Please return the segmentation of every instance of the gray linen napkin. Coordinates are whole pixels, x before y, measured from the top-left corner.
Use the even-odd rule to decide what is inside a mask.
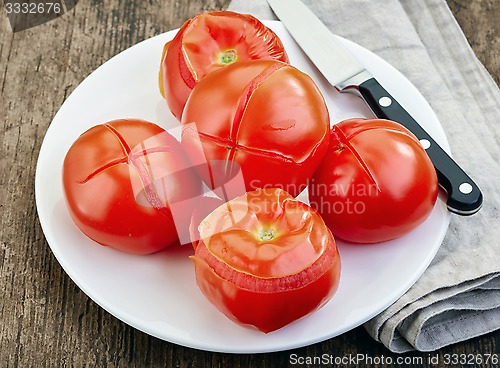
[[[403,352],[413,350],[432,351],[450,344],[500,329],[500,223],[499,219],[500,199],[500,93],[493,80],[475,56],[444,0],[405,1],[401,0],[302,0],[332,31],[361,45],[382,57],[398,69],[418,88],[437,114],[449,140],[453,156],[475,180],[483,191],[484,203],[479,213],[469,217],[452,216],[450,227],[437,255],[424,274],[408,292],[387,309],[364,325],[372,337],[394,352]],[[228,9],[255,15],[261,19],[276,19],[265,0],[233,0]]]

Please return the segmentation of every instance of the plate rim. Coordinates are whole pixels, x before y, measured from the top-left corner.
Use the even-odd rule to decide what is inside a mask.
[[[53,134],[53,130],[56,129],[52,123],[57,119],[62,109],[68,100],[72,100],[79,92],[79,88],[101,68],[106,64],[123,56],[131,49],[140,45],[144,46],[153,39],[161,37],[166,38],[176,33],[179,29],[174,29],[144,40],[118,53],[103,63],[84,78],[66,99],[55,114],[45,134],[38,156],[35,175],[35,196],[36,208],[41,228],[51,250],[59,264],[74,283],[94,302],[116,318],[134,328],[154,337],[190,348],[201,349],[206,351],[226,353],[263,353],[287,350],[306,346],[333,338],[361,325],[375,316],[392,304],[409,289],[410,289],[427,268],[441,246],[436,247],[435,251],[428,255],[425,264],[422,264],[421,268],[407,284],[402,293],[400,289],[392,294],[398,294],[390,298],[391,300],[375,310],[354,326],[348,326],[328,336],[323,335],[303,341],[297,344],[285,343],[278,346],[272,346],[268,349],[244,349],[227,347],[223,349],[214,349],[214,346],[208,346],[201,344],[195,344],[192,339],[187,339],[182,336],[177,336],[173,338],[166,338],[165,335],[152,330],[143,328],[137,318],[125,314],[116,310],[112,305],[108,305],[103,301],[92,296],[91,289],[82,277],[74,272],[64,261],[64,257],[58,248],[52,245],[57,242],[52,231],[47,231],[49,226],[45,217],[40,215],[42,206],[40,200],[43,193],[40,180],[43,156],[47,155],[46,137]],[[354,42],[338,36],[344,42],[352,44],[362,48],[392,67],[403,79],[411,85],[418,94],[423,97],[420,92],[402,73],[389,63],[368,49]],[[451,215],[447,212],[446,225],[439,237],[439,244],[441,244],[447,231]],[[449,144],[440,122],[439,127],[443,133],[445,141],[440,143],[449,154]],[[280,21],[264,21],[262,22],[273,29],[272,25],[284,27]],[[424,97],[424,99],[438,122],[438,118]]]

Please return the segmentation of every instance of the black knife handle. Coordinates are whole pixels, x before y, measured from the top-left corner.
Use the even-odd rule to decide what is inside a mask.
[[[410,115],[374,78],[370,78],[359,85],[359,91],[364,99],[370,107],[377,117],[395,121],[403,125],[409,130],[419,139],[432,161],[437,173],[439,183],[448,194],[447,206],[450,211],[462,215],[471,215],[478,211],[481,207],[483,198],[480,190],[474,182],[459,166],[432,138]]]

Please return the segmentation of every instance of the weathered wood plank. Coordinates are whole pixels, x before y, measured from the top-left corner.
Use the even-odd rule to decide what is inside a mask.
[[[457,21],[459,23],[471,46],[480,60],[492,76],[498,85],[500,85],[500,20],[500,2],[496,0],[476,0],[472,1],[462,0],[448,0],[447,2]]]

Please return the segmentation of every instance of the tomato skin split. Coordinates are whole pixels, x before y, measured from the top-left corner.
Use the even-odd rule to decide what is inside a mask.
[[[272,332],[308,315],[325,305],[333,296],[338,288],[341,266],[340,257],[333,237],[318,214],[304,203],[286,208],[287,201],[299,202],[285,192],[279,189],[255,190],[244,198],[255,203],[248,208],[248,216],[241,217],[241,197],[227,203],[217,209],[205,219],[200,227],[201,238],[195,250],[195,255],[191,257],[195,267],[196,281],[203,294],[225,315],[235,323],[256,328],[265,333]],[[249,243],[232,244],[226,248],[227,257],[220,257],[217,247],[220,237],[233,232],[237,234],[252,233],[262,223],[271,226],[277,225],[279,235],[270,242],[277,247],[277,257],[258,257],[266,243],[254,235],[254,248],[249,247]],[[296,262],[291,266],[274,267],[280,276],[268,277],[249,270],[241,271],[239,262],[234,260],[244,253],[243,257],[255,255],[249,263],[261,263],[255,270],[266,269],[267,265],[278,266],[285,263]],[[239,220],[234,226],[224,227],[219,233],[206,236],[206,226],[214,230],[229,212]],[[288,258],[289,253],[299,250],[305,252],[312,247],[317,250],[312,264],[297,257]],[[290,233],[307,235],[303,237],[294,237],[291,243],[287,237]],[[266,201],[276,205],[270,207],[262,205]],[[310,213],[310,221],[301,222],[300,218],[307,218]],[[260,198],[262,202],[256,203],[255,198]],[[274,222],[268,220],[274,217]],[[253,221],[256,217],[261,220]],[[296,270],[288,274],[290,270]]]
[[[182,119],[183,127],[181,143],[188,157],[193,163],[207,161],[208,167],[199,166],[197,171],[207,186],[213,189],[224,184],[236,165],[244,181],[246,192],[261,188],[280,188],[295,196],[299,195],[305,188],[327,151],[330,138],[330,122],[329,113],[323,96],[315,83],[309,76],[288,64],[271,60],[259,60],[235,63],[220,70],[214,71],[201,80],[193,90],[186,104]],[[229,169],[227,175],[220,171],[218,177],[211,175],[211,161],[226,162]]]
[[[319,277],[303,288],[293,288],[286,290],[274,292],[260,292],[243,288],[228,280],[221,277],[201,258],[195,256],[191,257],[195,265],[196,271],[196,281],[205,296],[224,314],[235,323],[254,326],[262,332],[267,333],[280,329],[294,321],[304,317],[326,304],[333,296],[337,289],[340,277],[340,258],[337,251],[334,260],[329,268]],[[258,285],[259,279],[253,280]]]
[[[327,154],[315,173],[308,191],[311,206],[319,212],[331,230],[335,237],[352,243],[367,244],[382,242],[398,238],[410,232],[427,219],[435,205],[438,193],[438,181],[436,172],[430,159],[418,140],[408,129],[395,122],[382,119],[365,119],[355,118],[340,122],[332,128],[330,145]]]
[[[229,11],[215,11],[199,14],[185,22],[171,42],[161,64],[160,71],[162,82],[160,88],[172,113],[177,119],[181,121],[184,106],[192,90],[201,79],[211,72],[242,61],[255,60],[276,60],[288,63],[289,61],[283,45],[276,34],[256,18],[250,15],[237,13]]]
[[[202,183],[187,160],[178,141],[162,128],[153,123],[136,119],[119,119],[95,126],[86,131],[72,144],[65,157],[62,170],[64,196],[69,213],[77,227],[88,237],[98,243],[127,253],[138,254],[148,254],[155,253],[179,242],[180,236],[189,238],[189,224],[192,207],[183,203],[191,202],[202,193]]]

